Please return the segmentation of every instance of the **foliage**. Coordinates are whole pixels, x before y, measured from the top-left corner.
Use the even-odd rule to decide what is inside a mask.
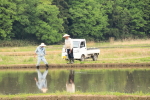
[[[140,9],[143,9],[144,5],[143,6],[144,2],[142,1],[137,2],[132,0],[133,1],[125,0],[117,0],[113,1],[107,0],[107,2],[103,2],[101,3],[105,4],[110,7],[111,10],[108,10],[107,15],[108,13],[109,23],[109,29],[108,33],[104,34],[108,37],[115,37],[117,39],[122,39],[138,37],[143,37],[145,36],[145,32],[140,29],[146,24],[146,22],[143,18],[143,11]],[[108,9],[108,7],[104,7],[107,9]]]
[[[58,7],[60,12],[58,16],[58,17],[63,19],[63,24],[64,30],[63,31],[64,33],[68,33],[69,31],[69,20],[68,19],[70,18],[69,9],[69,5],[67,1],[68,0],[53,0],[52,4],[57,6]]]
[[[149,36],[150,36],[150,27],[149,29],[150,23],[150,0],[143,0],[144,4],[143,3],[143,7],[144,5],[143,10],[144,8],[143,12],[143,14],[144,12],[143,17],[146,22],[146,23],[143,28],[142,28],[145,33]]]
[[[15,20],[16,13],[15,9],[16,11],[16,5],[13,1],[12,3],[11,0],[0,0],[0,27],[1,25],[0,30],[0,39],[4,40],[8,40],[12,38],[14,35],[11,31],[12,31],[12,25],[14,20]]]
[[[25,39],[32,40],[40,42],[44,42],[48,44],[53,44],[62,42],[62,37],[64,33],[70,34],[72,38],[86,38],[87,40],[98,41],[103,40],[107,40],[111,37],[114,37],[116,39],[139,38],[146,38],[150,36],[150,11],[149,13],[150,7],[150,0],[139,0],[137,3],[137,0],[79,0],[0,0],[1,4],[0,5],[0,26],[1,24],[0,31],[0,39],[2,40],[21,39]]]
[[[90,37],[94,38],[95,39],[100,39],[104,38],[103,36],[103,32],[108,24],[107,21],[107,14],[106,16],[105,11],[100,3],[95,2],[97,1],[89,0],[82,0],[77,2],[76,0],[72,0],[71,2],[72,4],[69,10],[69,11],[71,15],[71,19],[72,23],[70,27],[70,32],[74,38],[78,38],[82,37],[90,39]]]
[[[51,5],[51,2],[47,0],[45,0],[43,3],[43,0],[14,0],[11,2],[2,2],[4,6],[5,7],[1,8],[3,12],[4,14],[8,12],[7,17],[3,17],[3,20],[1,21],[2,23],[7,24],[4,20],[8,20],[9,21],[8,23],[10,26],[9,31],[6,32],[9,33],[14,33],[14,37],[17,39],[30,39],[32,36],[33,40],[34,38],[40,41],[44,41],[44,42],[49,44],[51,43],[55,43],[61,40],[62,38],[62,34],[63,28],[62,23],[63,23],[62,19],[57,17],[59,13],[59,12],[58,8],[54,5]],[[2,32],[3,32],[2,39],[6,37],[6,34],[4,30],[8,30],[8,28],[4,28]],[[13,17],[13,12],[17,16],[15,20],[13,20],[7,19]],[[12,9],[9,11],[6,11],[9,10],[8,8]],[[5,6],[5,3],[7,3],[7,6]],[[15,7],[16,8],[11,8],[11,7]],[[3,25],[1,26],[5,26],[7,25]],[[8,9],[6,10],[3,10],[4,9]],[[11,11],[13,9],[15,10]],[[12,29],[13,27],[13,31]],[[8,16],[9,15],[11,16]]]

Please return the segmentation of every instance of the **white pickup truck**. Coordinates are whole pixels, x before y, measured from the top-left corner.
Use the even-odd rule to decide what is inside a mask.
[[[73,50],[74,60],[77,60],[84,61],[85,59],[92,58],[94,62],[95,61],[99,58],[98,57],[99,53],[100,55],[100,49],[98,48],[87,48],[86,45],[86,40],[84,39],[72,39],[73,43]],[[62,53],[62,58],[67,60],[68,59],[67,52],[65,52],[65,48],[63,46]]]

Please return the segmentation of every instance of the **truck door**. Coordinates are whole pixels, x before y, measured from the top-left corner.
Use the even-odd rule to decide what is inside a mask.
[[[87,52],[86,54],[87,50],[87,49],[85,45],[85,41],[81,41],[80,46],[80,51],[83,55],[84,53],[85,58],[87,55],[86,56]]]

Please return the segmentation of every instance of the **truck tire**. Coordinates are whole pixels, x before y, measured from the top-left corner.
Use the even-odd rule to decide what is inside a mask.
[[[98,57],[97,53],[96,55],[95,53],[92,57],[93,61],[96,61]]]
[[[80,61],[85,61],[85,57],[86,56],[82,55]]]

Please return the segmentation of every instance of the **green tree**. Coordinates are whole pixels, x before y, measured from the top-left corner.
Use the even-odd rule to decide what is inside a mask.
[[[13,0],[14,4],[15,2],[17,6],[16,7],[17,17],[15,21],[13,23],[13,29],[12,31],[15,35],[15,39],[25,39],[31,37],[32,34],[25,31],[27,30],[25,30],[30,24],[30,20],[32,20],[28,18],[31,16],[33,16],[33,15],[30,10],[33,10],[34,12],[35,8],[33,5],[29,5],[29,2],[26,0]],[[35,36],[36,35],[32,36],[35,37]]]
[[[105,10],[103,8],[101,4],[93,0],[73,0],[71,1],[70,1],[72,5],[71,6],[69,10],[69,11],[71,15],[71,21],[70,32],[73,37],[78,38],[85,37],[83,38],[95,40],[104,39],[103,34],[107,25],[108,25],[107,20],[108,19],[106,13],[105,15]]]
[[[111,11],[107,13],[109,18],[109,30],[107,34],[105,35],[108,37],[115,37],[117,39],[123,39],[131,37],[141,37],[145,36],[145,34],[143,30],[140,29],[146,24],[144,23],[146,23],[144,19],[143,18],[143,10],[142,12],[143,6],[143,1],[136,2],[138,1],[135,0],[129,1],[131,0],[115,0],[113,1],[112,2],[112,9]],[[109,3],[109,0],[108,1]]]
[[[129,2],[131,3],[127,5],[129,6],[126,5],[128,8],[130,12],[131,18],[129,26],[130,24],[129,28],[130,26],[130,33],[134,35],[134,37],[139,37],[137,38],[144,37],[146,36],[144,29],[143,31],[143,28],[146,23],[146,22],[143,17],[144,13],[143,14],[144,4],[143,0],[139,0],[137,3],[137,0],[133,0]]]
[[[10,1],[13,1],[11,0],[0,0],[0,39],[5,40],[9,40],[15,35],[11,32],[12,30],[12,24],[15,19],[16,13],[16,4]]]
[[[127,8],[126,8],[120,5],[123,4],[123,1],[115,0],[113,3],[112,8],[113,6],[112,11],[109,17],[110,18],[109,20],[110,26],[109,25],[110,29],[109,33],[110,35],[111,36],[118,38],[116,39],[122,38],[120,39],[126,38],[130,36],[130,31],[129,33],[128,25],[130,21],[129,22],[130,18],[130,14]]]
[[[51,1],[49,0],[15,0],[15,2],[17,5],[17,20],[14,21],[13,26],[13,31],[15,34],[16,38],[22,39],[23,38],[25,39],[30,37],[34,37],[40,41],[44,42],[48,44],[55,43],[59,42],[62,38],[63,26],[62,27],[63,20],[60,18],[58,18],[59,11],[57,7],[55,5],[51,5]]]
[[[150,35],[150,0],[143,0],[144,6],[143,13],[144,13],[143,17],[146,22],[146,23],[143,28],[143,30],[149,37]]]
[[[49,1],[49,5],[48,3],[40,2],[40,3],[37,7],[37,11],[36,13],[37,19],[36,23],[35,28],[37,31],[36,30],[36,35],[38,39],[46,42],[47,43],[54,43],[58,42],[62,39],[63,25],[62,27],[63,21],[61,18],[58,18],[59,11],[57,7],[55,5],[51,5]]]
[[[62,18],[64,23],[63,24],[64,30],[62,30],[66,33],[68,33],[69,29],[69,20],[68,19],[70,18],[69,9],[68,1],[66,0],[53,0],[52,4],[57,6],[58,7],[60,12],[58,16],[60,18]]]

